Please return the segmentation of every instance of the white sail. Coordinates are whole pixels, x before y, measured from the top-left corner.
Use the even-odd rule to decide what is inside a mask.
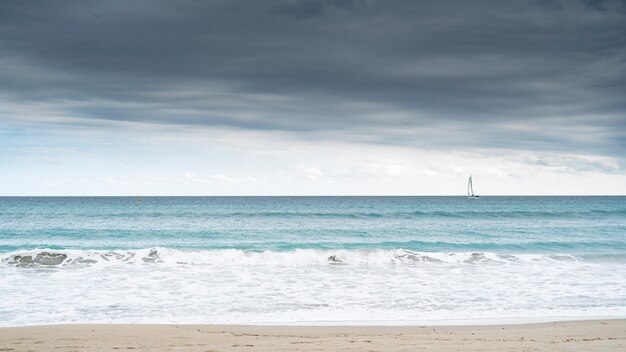
[[[471,174],[468,180],[467,192],[468,198],[473,199],[473,198],[477,198],[480,196],[475,195],[473,190],[473,186],[472,177]]]

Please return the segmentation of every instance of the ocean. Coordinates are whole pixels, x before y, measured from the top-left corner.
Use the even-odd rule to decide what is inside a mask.
[[[626,197],[484,197],[474,201],[463,197],[143,197],[140,202],[134,197],[0,197],[0,326],[70,323],[146,323],[392,325],[419,324],[470,324],[626,317]]]

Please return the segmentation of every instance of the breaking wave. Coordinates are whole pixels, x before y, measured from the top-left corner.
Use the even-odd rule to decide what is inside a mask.
[[[44,249],[24,250],[0,254],[0,262],[7,266],[28,268],[39,267],[77,267],[127,265],[233,265],[313,266],[320,265],[386,265],[452,263],[461,264],[536,262],[561,262],[605,260],[626,260],[626,254],[591,254],[583,255],[561,254],[501,254],[490,252],[417,252],[403,249],[387,250],[329,250],[299,249],[284,252],[274,251],[251,251],[236,249],[204,250],[194,251],[157,247],[148,249],[107,251],[101,250],[62,250]]]

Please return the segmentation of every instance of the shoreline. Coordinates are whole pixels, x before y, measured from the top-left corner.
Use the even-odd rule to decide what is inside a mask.
[[[89,324],[45,325],[17,327],[0,327],[0,351],[92,351],[115,350],[172,351],[235,351],[239,350],[272,351],[282,350],[299,351],[328,350],[359,351],[413,351],[418,350],[457,351],[514,351],[566,350],[621,351],[626,350],[626,319],[576,320],[541,323],[478,325],[360,326],[238,325],[160,324]]]
[[[116,325],[139,326],[164,325],[173,326],[188,326],[251,327],[326,327],[330,328],[353,327],[396,327],[400,328],[407,327],[465,327],[529,325],[553,323],[582,322],[626,320],[626,315],[590,315],[588,316],[554,316],[520,317],[479,318],[446,319],[424,320],[377,320],[355,321],[350,320],[342,321],[325,320],[311,321],[270,321],[266,322],[254,321],[241,323],[219,322],[212,323],[198,322],[163,322],[159,321],[147,322],[138,321],[134,322],[119,322],[93,321],[61,323],[47,323],[15,325],[0,325],[0,329],[11,328],[29,328],[53,326],[109,326]]]

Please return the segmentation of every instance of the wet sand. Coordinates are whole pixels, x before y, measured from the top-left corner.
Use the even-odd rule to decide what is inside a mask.
[[[511,325],[459,326],[415,326],[411,327],[375,326],[235,326],[187,325],[62,325],[0,328],[0,351],[127,351],[131,350],[156,351],[386,351],[626,351],[626,320],[597,320]]]

